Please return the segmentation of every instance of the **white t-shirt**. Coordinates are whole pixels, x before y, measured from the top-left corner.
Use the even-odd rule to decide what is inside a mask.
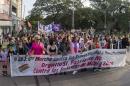
[[[81,42],[85,40],[82,38],[80,38],[79,43],[83,43]]]

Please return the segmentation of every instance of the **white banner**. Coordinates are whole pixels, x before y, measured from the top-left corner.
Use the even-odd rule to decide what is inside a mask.
[[[52,32],[53,26],[52,24],[48,24],[50,25],[46,25],[44,28],[44,31],[47,33]]]
[[[63,55],[51,56],[47,55],[37,56],[24,56],[26,55],[20,56],[14,56],[10,57],[11,72],[11,76],[31,76],[42,75],[46,75],[60,73],[64,72],[77,70],[85,68],[99,68],[116,67],[121,67],[125,66],[126,62],[126,50],[122,49],[93,49],[95,50],[88,51],[74,55],[68,54],[70,55],[61,56]]]

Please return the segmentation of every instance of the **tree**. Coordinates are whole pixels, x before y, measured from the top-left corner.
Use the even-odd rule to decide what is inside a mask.
[[[97,15],[98,15],[97,11],[91,8],[80,8],[76,10],[75,11],[75,29],[84,28],[82,29],[86,28],[90,28],[91,26],[96,27],[96,21],[98,20],[97,17],[98,19]],[[72,20],[71,22],[72,16],[72,12],[68,13],[60,13],[58,17],[56,17],[55,22],[57,23],[61,23],[63,27],[68,28],[70,29],[72,25]],[[47,23],[45,24],[50,23],[51,23],[52,19],[53,19],[53,15],[49,16],[48,16],[43,20]]]
[[[36,0],[35,4],[34,5],[34,11],[36,11],[40,13],[42,13],[46,15],[50,15],[62,13],[67,12],[72,9],[73,0]],[[74,4],[75,8],[79,8],[83,6],[82,5],[81,0],[75,0],[75,4],[74,2],[75,6]]]
[[[27,20],[29,20],[33,22],[33,23],[37,23],[34,21],[38,21],[41,20],[44,24],[48,24],[53,22],[58,23],[60,23],[64,28],[68,28],[70,29],[72,25],[72,10],[73,8],[75,12],[75,28],[80,28],[84,29],[85,28],[89,28],[92,26],[98,31],[104,30],[105,23],[107,25],[106,32],[112,31],[128,31],[128,21],[130,21],[130,13],[129,2],[126,0],[90,0],[92,8],[87,7],[83,6],[83,2],[80,2],[83,0],[74,0],[74,9],[73,7],[73,0],[36,0],[34,7],[31,12],[30,16],[27,17]],[[44,19],[42,15],[44,15],[46,16]]]
[[[36,2],[35,2],[33,10],[32,11],[34,15],[35,13],[38,14],[36,13],[48,16],[53,16],[53,21],[55,21],[58,16],[62,13],[70,13],[72,11],[73,5],[73,0],[36,0]],[[82,3],[81,0],[75,0],[74,5],[75,9],[80,8],[84,5]]]
[[[37,29],[38,20],[39,21],[42,23],[44,23],[44,17],[43,16],[39,14],[34,14],[32,13],[24,19],[26,19],[26,27],[27,25],[28,20],[31,24],[33,29],[33,30]]]
[[[115,29],[119,31],[120,29],[120,31],[125,29],[125,31],[128,31],[128,20],[129,22],[128,17],[130,14],[128,12],[129,7],[129,3],[128,0],[122,0],[124,1],[120,0],[90,0],[91,2],[91,6],[92,4],[93,8],[103,13],[105,17],[105,13],[106,11],[107,21],[107,30],[113,29],[111,30]],[[104,25],[103,23],[102,26]],[[99,20],[98,22],[100,22]]]

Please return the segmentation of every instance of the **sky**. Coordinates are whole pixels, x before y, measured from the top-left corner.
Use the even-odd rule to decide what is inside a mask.
[[[25,16],[29,15],[29,10],[30,12],[33,7],[33,3],[34,4],[36,0],[23,0],[23,17],[27,17]]]
[[[34,4],[36,0],[23,0],[23,17],[27,17],[25,16],[29,15],[29,13],[33,7],[33,3]],[[82,0],[83,2],[86,1],[84,4],[85,6],[89,6],[90,5],[89,0]]]

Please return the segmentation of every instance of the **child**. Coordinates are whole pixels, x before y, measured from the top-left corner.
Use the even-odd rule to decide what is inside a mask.
[[[2,45],[0,45],[0,57],[2,64],[2,68],[3,68],[2,72],[3,74],[1,75],[6,76],[8,75],[7,70],[7,53],[2,49]]]

